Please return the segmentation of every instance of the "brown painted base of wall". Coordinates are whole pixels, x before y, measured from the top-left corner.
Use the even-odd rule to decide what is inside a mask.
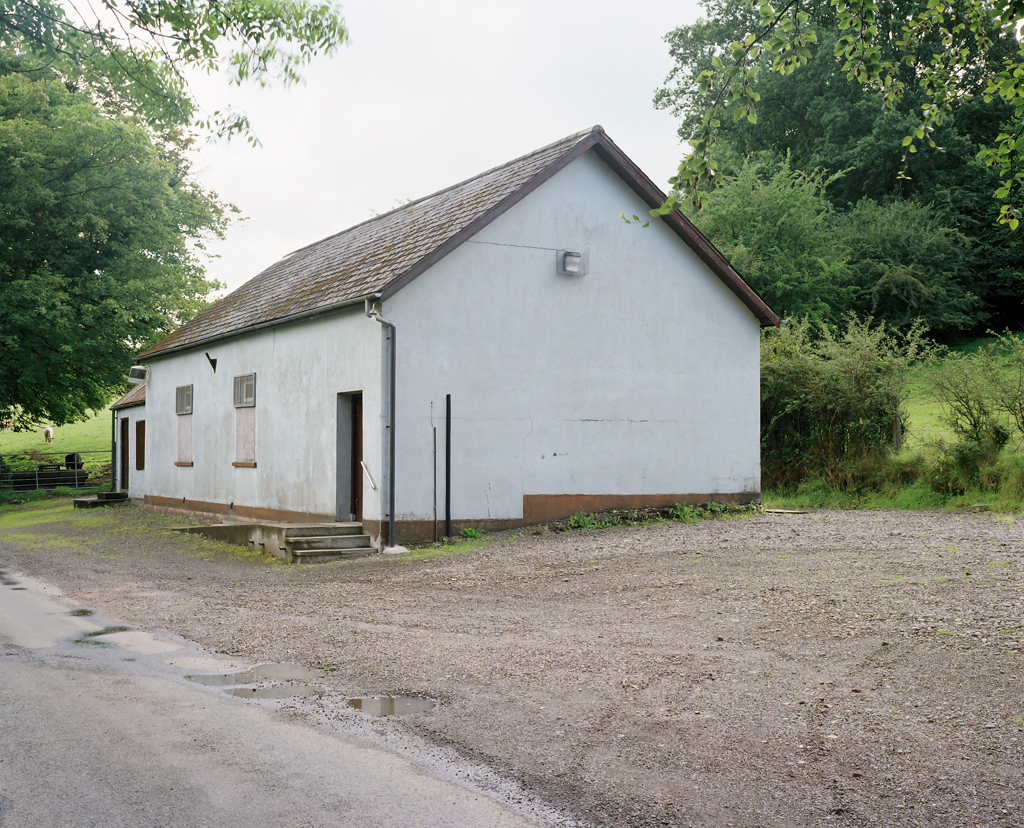
[[[467,527],[487,531],[506,530],[564,519],[581,512],[586,514],[613,509],[669,508],[677,504],[692,505],[711,501],[749,503],[759,500],[760,492],[737,493],[642,495],[528,495],[523,497],[523,517],[510,519],[453,520],[452,529],[455,535]],[[334,515],[273,509],[145,495],[145,508],[150,511],[218,521],[258,521],[312,523],[334,522]],[[445,521],[396,521],[396,535],[399,543],[406,544],[428,542],[444,536]],[[373,537],[384,537],[387,544],[388,521],[362,520],[363,528]]]
[[[221,521],[265,521],[272,522],[317,523],[334,522],[334,515],[297,511],[284,510],[211,502],[146,495],[144,499],[144,508],[150,511],[162,513],[180,515],[194,518]]]

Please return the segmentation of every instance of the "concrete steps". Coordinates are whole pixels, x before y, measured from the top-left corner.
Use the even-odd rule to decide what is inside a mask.
[[[371,544],[369,535],[364,533],[362,525],[358,523],[338,523],[287,527],[284,531],[285,556],[294,563],[317,563],[372,555],[378,552]]]
[[[73,498],[73,504],[74,508],[94,508],[121,503],[128,502],[128,493],[123,491],[117,491],[115,492],[100,492],[93,495]]]

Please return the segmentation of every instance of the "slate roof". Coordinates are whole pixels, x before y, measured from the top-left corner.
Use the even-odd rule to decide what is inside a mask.
[[[110,407],[111,410],[118,410],[130,407],[144,405],[146,400],[146,383],[141,383],[128,392],[116,401]]]
[[[378,294],[386,298],[414,279],[589,149],[594,149],[652,208],[664,203],[665,196],[606,135],[600,125],[561,140],[439,192],[410,203],[293,252],[139,355],[155,357],[251,330],[329,311]],[[677,211],[662,218],[747,305],[765,326],[778,324],[779,318],[699,231]]]

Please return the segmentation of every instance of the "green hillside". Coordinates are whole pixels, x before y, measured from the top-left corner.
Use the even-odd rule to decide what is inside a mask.
[[[111,414],[109,409],[94,413],[88,420],[54,428],[54,439],[52,444],[47,444],[43,435],[43,425],[29,432],[0,432],[0,454],[23,454],[34,451],[43,454],[53,453],[63,455],[72,452],[109,452],[111,447]]]

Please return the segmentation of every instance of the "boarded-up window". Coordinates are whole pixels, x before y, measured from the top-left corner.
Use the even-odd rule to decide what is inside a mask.
[[[251,467],[256,465],[255,448],[255,373],[234,376],[233,393],[233,403],[236,409],[236,457],[233,466]]]
[[[177,416],[177,458],[176,465],[185,466],[193,466],[193,426],[192,422],[193,400],[193,386],[190,384],[176,387],[175,409]]]
[[[190,383],[189,385],[180,386],[176,388],[176,415],[192,415],[192,391],[193,387]]]
[[[241,407],[236,409],[236,464],[245,465],[252,465],[256,463],[255,452],[255,408],[249,407]]]
[[[177,417],[177,441],[178,445],[177,462],[178,465],[192,465],[193,461],[193,415],[186,415]]]
[[[145,469],[145,420],[138,420],[136,423],[136,460],[135,467],[138,472]]]

